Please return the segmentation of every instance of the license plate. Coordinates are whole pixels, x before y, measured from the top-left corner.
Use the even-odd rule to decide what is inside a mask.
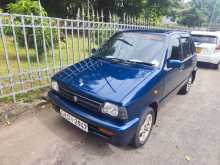
[[[60,115],[68,121],[82,130],[86,132],[88,132],[88,124],[73,116],[68,113],[64,112],[66,111],[60,110]]]

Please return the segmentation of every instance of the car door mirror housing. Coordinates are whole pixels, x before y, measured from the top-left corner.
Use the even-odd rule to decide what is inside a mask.
[[[170,59],[167,61],[167,68],[180,68],[182,64],[182,61],[178,60]]]

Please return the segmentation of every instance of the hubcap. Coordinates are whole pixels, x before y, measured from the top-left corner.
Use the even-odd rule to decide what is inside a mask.
[[[188,80],[186,88],[187,91],[189,91],[191,87],[192,82],[192,78],[191,76]]]
[[[152,114],[148,114],[146,117],[146,118],[142,126],[141,127],[140,131],[139,132],[139,139],[141,143],[143,143],[149,135],[150,133],[153,121],[153,119]]]

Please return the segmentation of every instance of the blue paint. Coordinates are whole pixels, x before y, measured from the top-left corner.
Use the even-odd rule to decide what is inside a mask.
[[[99,111],[95,112],[78,105],[75,105],[72,101],[65,98],[58,92],[51,90],[48,95],[52,102],[57,108],[61,108],[76,117],[84,121],[93,127],[99,128],[104,128],[114,133],[115,135],[111,137],[104,136],[97,131],[92,130],[90,131],[114,144],[123,145],[128,144],[134,136],[137,127],[139,123],[140,118],[146,107],[153,103],[159,106],[173,93],[175,93],[184,85],[191,74],[196,71],[196,56],[194,52],[186,59],[182,60],[181,63],[177,61],[171,61],[174,68],[168,68],[167,65],[169,51],[170,39],[173,35],[186,36],[190,36],[187,32],[173,31],[163,31],[159,30],[151,31],[130,30],[128,31],[119,32],[119,33],[148,34],[157,34],[164,37],[164,47],[161,56],[161,62],[159,66],[146,65],[137,63],[121,62],[117,62],[108,59],[96,57],[92,57],[73,65],[61,71],[52,77],[52,80],[58,81],[59,86],[73,92],[100,103],[108,102],[113,103],[121,107],[125,107],[128,115],[128,120],[122,120],[103,114]]]

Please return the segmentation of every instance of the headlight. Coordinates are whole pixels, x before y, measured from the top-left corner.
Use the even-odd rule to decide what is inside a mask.
[[[59,91],[59,87],[57,82],[52,80],[51,84],[51,88],[56,91]]]
[[[102,113],[111,115],[111,116],[120,118],[121,119],[126,119],[128,118],[127,114],[127,110],[123,107],[118,107],[117,105],[110,103],[106,102],[103,107],[101,111],[102,111]]]
[[[118,116],[118,106],[115,105],[110,103],[105,103],[102,109],[102,113],[105,113],[115,117]]]

